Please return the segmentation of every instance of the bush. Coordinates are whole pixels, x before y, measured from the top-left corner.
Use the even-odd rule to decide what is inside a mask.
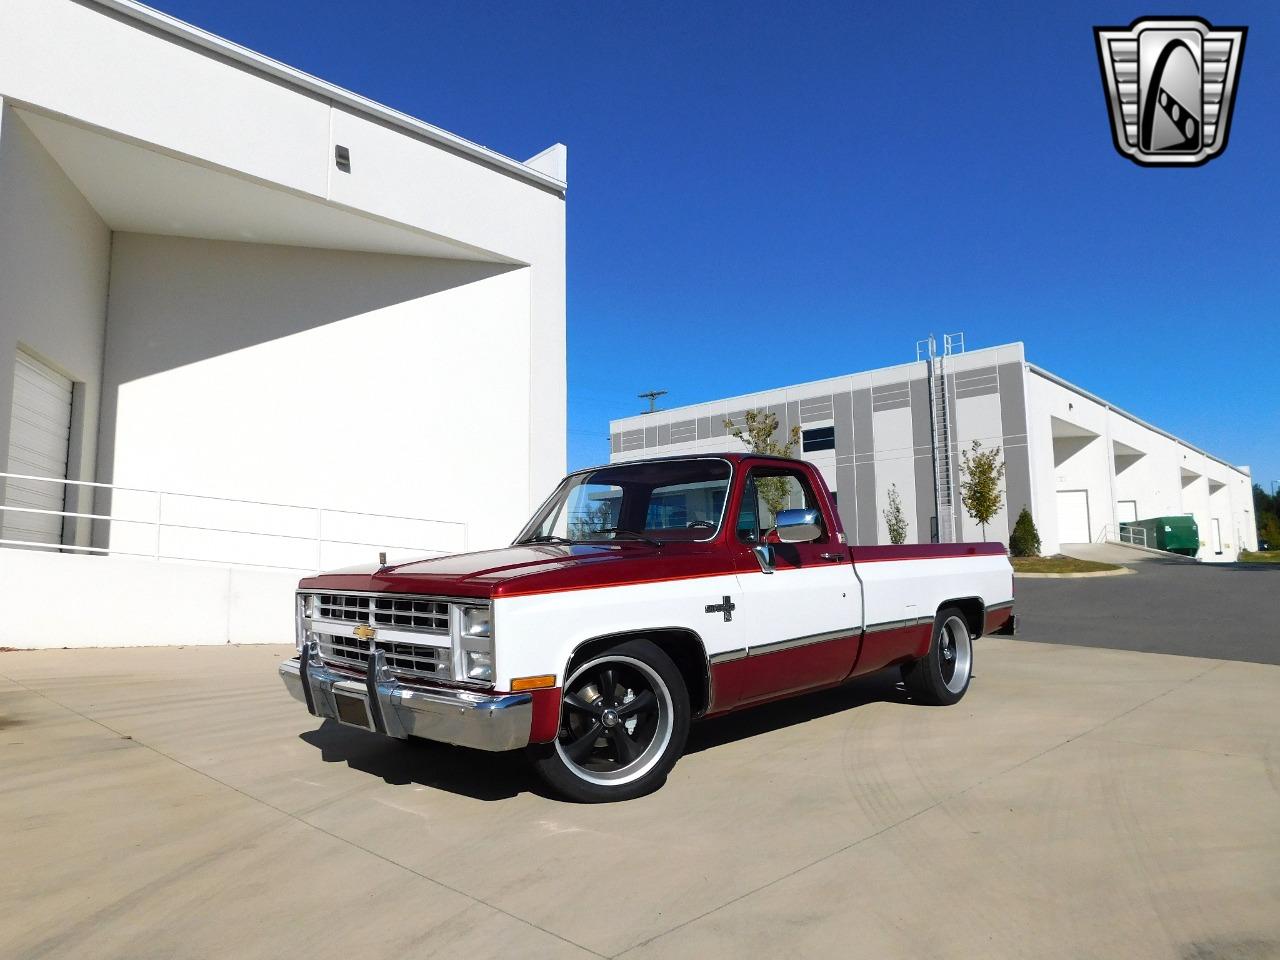
[[[1022,557],[1031,557],[1039,555],[1041,547],[1041,540],[1029,510],[1024,507],[1020,513],[1010,537],[1010,551],[1013,556]]]

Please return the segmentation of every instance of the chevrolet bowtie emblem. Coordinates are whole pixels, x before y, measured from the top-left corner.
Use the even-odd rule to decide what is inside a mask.
[[[376,636],[376,629],[366,624],[360,624],[353,629],[354,636],[363,640],[370,640]]]
[[[1226,148],[1247,27],[1215,27],[1198,17],[1136,19],[1129,27],[1095,27],[1094,31],[1116,150],[1143,166],[1198,166],[1220,154]]]

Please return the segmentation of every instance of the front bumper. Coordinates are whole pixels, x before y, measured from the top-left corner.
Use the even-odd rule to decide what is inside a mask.
[[[394,680],[386,670],[381,654],[371,660],[367,676],[358,679],[329,669],[313,653],[305,651],[301,657],[280,663],[279,672],[290,695],[307,705],[312,715],[332,719],[400,739],[412,736],[484,750],[503,751],[528,745],[532,719],[532,696],[528,694],[486,694],[464,690],[410,687]],[[353,699],[363,703],[363,712],[353,713]],[[345,716],[340,715],[338,697],[344,698]]]

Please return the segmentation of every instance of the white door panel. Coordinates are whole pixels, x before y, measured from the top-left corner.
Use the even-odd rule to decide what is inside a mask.
[[[857,632],[862,627],[860,593],[851,565],[847,563],[830,563],[823,566],[808,566],[798,569],[779,569],[773,574],[743,574],[739,576],[740,595],[734,616],[741,621],[743,634],[749,653],[790,641],[830,634],[846,636]]]
[[[72,406],[72,381],[37,361],[19,353],[16,361],[7,466],[8,473],[66,479]],[[61,542],[63,517],[54,514],[28,513],[6,510],[3,515],[3,539],[56,543]],[[5,505],[61,512],[65,499],[65,487],[58,483],[46,483],[36,480],[9,480],[5,486]]]
[[[1086,490],[1059,490],[1057,494],[1058,543],[1088,543],[1092,541],[1088,495]]]

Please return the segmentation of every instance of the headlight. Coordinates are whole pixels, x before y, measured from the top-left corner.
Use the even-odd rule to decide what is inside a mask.
[[[464,607],[461,612],[460,635],[461,654],[459,666],[461,675],[458,679],[487,683],[494,682],[493,634],[491,609],[487,607]]]
[[[489,608],[470,607],[463,610],[462,631],[464,637],[476,637],[491,638],[491,612]]]
[[[484,682],[493,682],[493,658],[491,653],[487,651],[465,651],[466,679]]]

